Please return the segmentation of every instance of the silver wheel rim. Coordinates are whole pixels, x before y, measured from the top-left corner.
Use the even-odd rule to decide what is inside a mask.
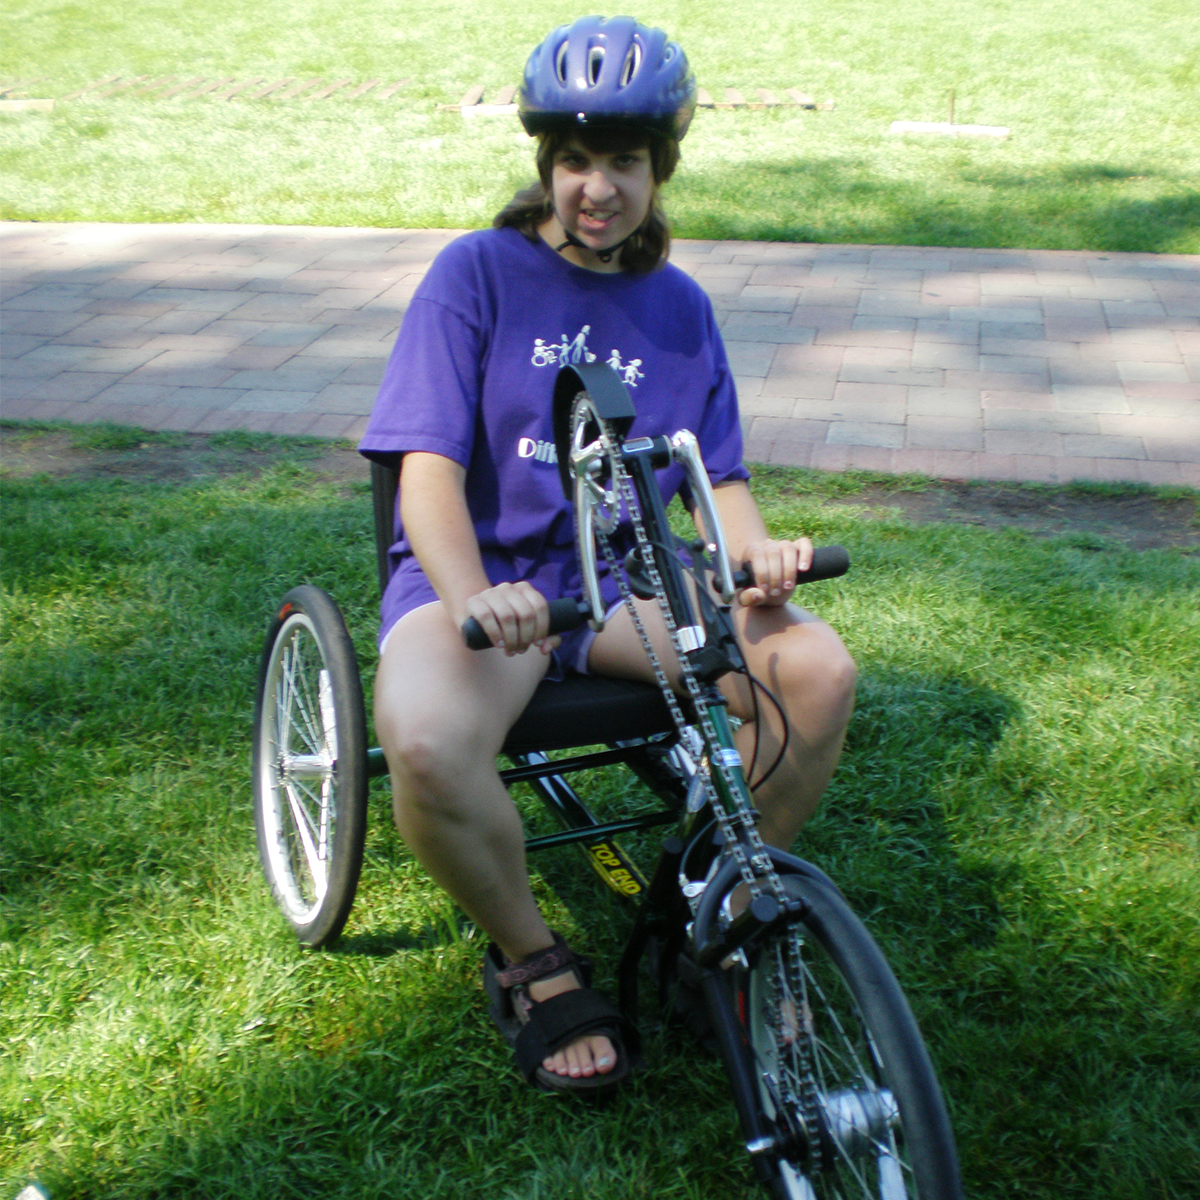
[[[294,923],[302,926],[313,921],[327,894],[337,817],[337,732],[331,680],[310,618],[302,612],[292,612],[283,623],[273,645],[264,680],[260,736],[258,793],[262,812],[268,870],[283,908]]]

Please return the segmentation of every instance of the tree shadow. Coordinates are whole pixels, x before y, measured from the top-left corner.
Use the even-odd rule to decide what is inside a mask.
[[[934,985],[932,955],[944,953],[950,944],[985,944],[993,939],[1001,919],[997,895],[1005,873],[993,863],[964,860],[947,821],[947,796],[982,772],[1009,725],[1020,718],[1020,707],[1009,696],[951,675],[933,676],[866,662],[861,664],[856,708],[838,771],[817,816],[801,834],[799,852],[827,870],[891,955],[901,955],[924,975],[924,985]]]

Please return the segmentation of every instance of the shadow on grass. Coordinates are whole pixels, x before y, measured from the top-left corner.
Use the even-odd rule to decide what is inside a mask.
[[[862,160],[831,158],[740,164],[732,170],[700,170],[681,178],[670,200],[677,236],[695,238],[989,248],[1027,248],[1034,228],[1038,247],[1115,252],[1195,252],[1200,220],[1200,192],[1192,178],[1128,164],[1069,164],[1036,172],[945,162],[931,163],[927,182],[876,173]]]
[[[714,1096],[715,1070],[691,1067],[675,1048],[658,1078],[643,1076],[611,1103],[587,1105],[540,1096],[517,1080],[478,1022],[465,1013],[460,1024],[424,1022],[419,1029],[393,1031],[335,1054],[266,1054],[219,1079],[186,1118],[124,1130],[121,1152],[81,1150],[41,1177],[57,1200],[121,1200],[202,1196],[214,1200],[276,1200],[280,1196],[349,1200],[400,1197],[443,1200],[482,1196],[521,1200],[705,1200],[712,1196],[755,1196],[748,1166],[729,1155],[732,1112]],[[430,1007],[459,1015],[453,996],[446,990],[429,996]],[[688,1079],[689,1103],[681,1106],[674,1095],[683,1077]]]
[[[964,861],[945,819],[946,793],[980,772],[1020,710],[1010,697],[951,676],[935,677],[867,663],[862,664],[857,703],[841,764],[819,814],[801,836],[798,851],[828,872],[883,944],[905,986],[937,987],[936,961],[951,945],[990,943],[1000,922],[997,894],[1001,874],[993,864]],[[925,978],[905,981],[904,962]]]

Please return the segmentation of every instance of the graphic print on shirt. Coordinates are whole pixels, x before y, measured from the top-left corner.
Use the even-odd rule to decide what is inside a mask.
[[[560,367],[584,362],[589,363],[596,361],[597,355],[587,347],[587,337],[591,330],[591,326],[585,323],[573,339],[564,333],[557,342],[548,342],[540,337],[535,339],[530,363],[535,367]],[[636,388],[638,380],[644,378],[646,374],[640,369],[644,362],[639,357],[624,362],[619,349],[613,348],[606,362],[622,379],[627,386]]]
[[[572,339],[563,333],[557,342],[548,342],[542,338],[535,338],[530,362],[535,367],[561,367],[574,364],[596,362],[598,355],[587,348],[587,338],[591,331],[590,324],[584,324]],[[518,439],[516,450],[517,457],[555,468],[558,462],[557,449],[553,442],[525,436]],[[641,368],[644,360],[637,358],[624,361],[618,348],[613,348],[606,361],[628,387],[636,389],[638,380],[646,377]]]

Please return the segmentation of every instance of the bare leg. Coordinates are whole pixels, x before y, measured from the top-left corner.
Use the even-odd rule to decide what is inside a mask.
[[[752,676],[772,691],[787,715],[786,751],[776,770],[755,793],[764,841],[787,850],[806,820],[812,815],[837,765],[852,709],[856,671],[852,660],[834,631],[810,613],[793,605],[734,609],[734,619],[742,651]],[[775,761],[784,739],[784,724],[774,706],[760,692],[757,714],[748,682],[742,676],[728,675],[720,682],[733,714],[744,721],[735,737],[753,784]],[[652,673],[628,612],[621,610],[594,641],[588,662],[597,674],[652,680]],[[656,604],[639,601],[639,611],[671,681],[678,685],[678,667]]]
[[[762,818],[758,827],[766,843],[787,850],[816,808],[836,768],[853,708],[856,666],[835,632],[806,610],[791,606],[741,609],[735,616],[739,628],[739,642],[751,673],[778,700],[786,717],[786,727],[775,706],[759,692],[756,716],[750,685],[744,677],[729,675],[721,683],[733,713],[745,721],[736,736]],[[759,786],[755,786],[776,759],[786,740],[786,750],[776,770]]]
[[[504,739],[544,675],[549,661],[536,650],[509,657],[498,651],[469,652],[440,603],[410,613],[393,629],[380,664],[375,687],[375,722],[392,778],[394,817],[400,834],[430,875],[497,944],[514,961],[553,944],[553,938],[538,909],[528,882],[521,821],[496,769],[495,760]],[[545,1061],[546,1070],[578,1077],[610,1072],[617,1060],[608,1038],[587,1038]],[[529,986],[535,1002],[577,985],[570,974]]]

